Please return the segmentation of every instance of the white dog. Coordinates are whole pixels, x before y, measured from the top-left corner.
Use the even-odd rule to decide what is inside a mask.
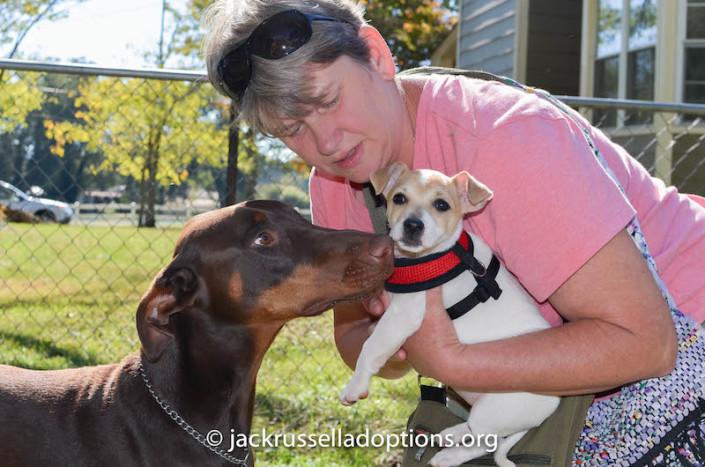
[[[425,289],[454,277],[442,287],[444,306],[449,309],[460,341],[466,344],[497,340],[548,328],[548,324],[540,313],[533,300],[518,282],[497,260],[487,245],[474,235],[463,232],[462,221],[465,214],[481,209],[492,197],[492,191],[464,171],[452,178],[431,170],[408,170],[404,164],[396,163],[371,174],[371,181],[377,193],[383,194],[387,201],[387,213],[395,248],[396,269],[388,284],[391,303],[362,348],[354,374],[340,397],[341,404],[350,405],[367,396],[370,379],[420,326],[426,311]],[[490,451],[488,446],[467,447],[459,444],[465,435],[496,435],[498,440],[494,458],[499,467],[515,466],[507,457],[509,451],[529,429],[539,425],[554,412],[559,403],[559,397],[522,393],[475,393],[457,391],[472,406],[467,422],[444,430],[440,435],[443,440],[452,440],[453,446],[444,448],[430,460],[433,467],[454,466],[483,455]],[[448,270],[442,278],[431,278],[419,264],[433,260],[434,269]],[[421,284],[408,284],[410,278],[421,279]]]

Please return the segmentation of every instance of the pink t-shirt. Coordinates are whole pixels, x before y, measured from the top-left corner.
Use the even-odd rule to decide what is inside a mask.
[[[702,323],[705,316],[705,209],[648,174],[646,170],[621,147],[610,142],[600,130],[593,129],[591,135],[627,193],[629,204],[592,154],[580,129],[557,108],[536,96],[505,84],[437,74],[424,87],[417,110],[414,168],[429,168],[451,175],[466,170],[494,191],[494,196],[485,209],[464,219],[465,228],[481,237],[536,300],[546,318],[554,325],[561,324],[561,319],[546,299],[629,222],[636,212],[660,273],[681,310]],[[313,223],[330,228],[372,231],[369,214],[357,195],[361,187],[315,169],[309,181]],[[587,122],[579,116],[581,123],[590,128]]]

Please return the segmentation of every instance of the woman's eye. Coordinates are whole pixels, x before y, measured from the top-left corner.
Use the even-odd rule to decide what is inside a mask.
[[[303,125],[299,123],[294,126],[288,130],[287,129],[286,136],[287,137],[294,137],[298,135],[301,131]]]
[[[274,236],[271,234],[267,232],[261,232],[261,233],[257,235],[256,239],[254,240],[253,244],[257,246],[267,246],[271,245],[274,241]]]
[[[437,199],[433,204],[434,208],[439,211],[442,212],[448,211],[450,208],[450,206],[445,200],[441,199]]]
[[[330,109],[334,107],[339,102],[340,96],[341,95],[336,95],[333,99],[323,104],[323,109]]]
[[[298,136],[301,132],[303,128],[303,122],[295,122],[297,123],[292,123],[288,125],[283,126],[273,132],[274,136],[281,139],[288,138],[292,138]]]
[[[392,199],[393,203],[399,205],[403,204],[407,202],[407,199],[405,195],[401,193],[398,193],[394,195]]]

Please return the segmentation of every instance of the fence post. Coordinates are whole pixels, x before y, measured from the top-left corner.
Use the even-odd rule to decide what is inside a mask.
[[[673,134],[671,130],[671,122],[677,118],[677,114],[662,112],[654,112],[654,130],[657,140],[657,149],[661,151],[655,151],[654,158],[654,176],[660,179],[667,185],[672,185],[673,161]]]

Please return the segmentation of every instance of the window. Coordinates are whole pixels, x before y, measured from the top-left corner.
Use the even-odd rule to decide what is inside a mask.
[[[657,39],[657,30],[656,25],[657,9],[656,0],[599,0],[597,43],[594,83],[594,97],[646,100],[653,100],[654,96],[655,47]],[[617,110],[600,112],[596,115],[603,125],[616,126],[618,117],[627,124],[643,123],[649,121],[649,115],[633,114],[619,117]]]
[[[14,191],[9,188],[7,188],[4,186],[0,185],[0,202],[12,202],[19,201],[19,197]]]
[[[705,103],[705,1],[700,1],[688,0],[686,13],[687,17],[686,29],[684,71],[684,88],[683,101],[693,103]]]

